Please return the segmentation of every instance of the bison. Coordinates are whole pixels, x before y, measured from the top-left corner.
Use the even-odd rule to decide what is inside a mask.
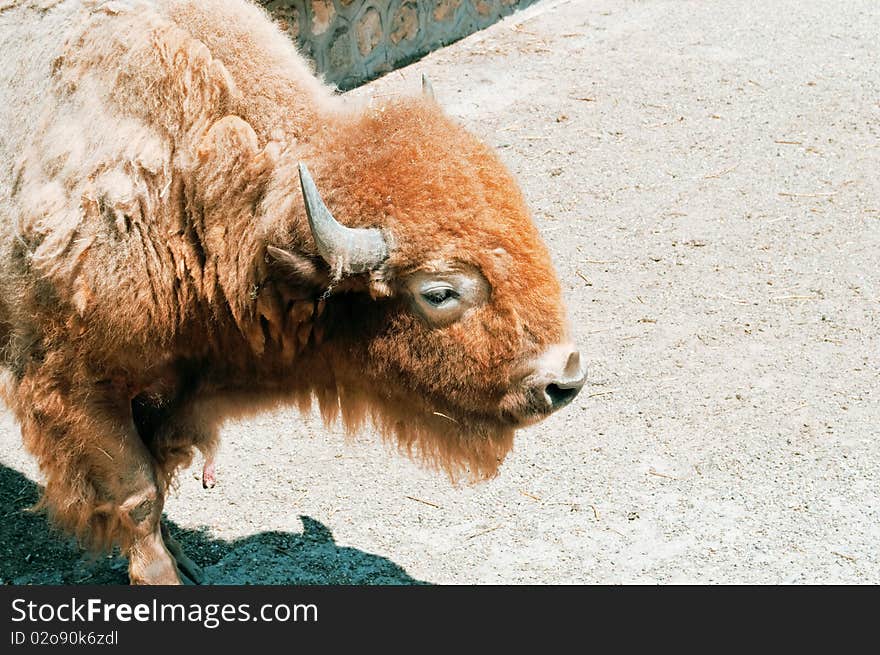
[[[295,47],[258,7],[244,0],[22,0],[0,4],[0,37],[5,55],[0,77],[0,355],[4,395],[46,480],[42,503],[52,522],[93,550],[117,547],[128,557],[130,582],[170,584],[197,580],[197,570],[162,529],[163,500],[174,475],[199,450],[206,455],[206,484],[221,421],[288,402],[307,410],[315,400],[327,423],[339,418],[350,432],[369,422],[404,451],[457,477],[492,477],[512,445],[513,433],[570,402],[585,382],[580,356],[567,337],[560,287],[548,255],[514,180],[494,152],[444,114],[430,93],[359,107],[317,79]]]

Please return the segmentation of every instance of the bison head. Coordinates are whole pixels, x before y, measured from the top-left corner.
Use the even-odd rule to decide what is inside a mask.
[[[511,446],[513,432],[568,404],[584,385],[585,375],[578,351],[568,342],[560,290],[551,262],[514,180],[494,153],[446,116],[429,98],[366,112],[358,118],[326,127],[319,151],[297,169],[312,242],[306,245],[325,266],[329,289],[322,321],[324,336],[320,356],[329,366],[342,414],[351,429],[370,416],[385,435],[395,435],[401,445],[455,474],[466,472],[475,477],[493,475]],[[272,248],[275,258],[285,258],[285,251]]]

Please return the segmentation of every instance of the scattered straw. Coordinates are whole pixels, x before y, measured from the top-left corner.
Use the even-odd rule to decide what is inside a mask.
[[[734,171],[738,166],[738,164],[713,173],[707,175],[702,179],[716,179],[722,177],[727,174]]]
[[[770,297],[770,302],[780,302],[792,300],[815,300],[818,298],[815,296],[799,295],[787,295],[783,296]]]
[[[467,537],[467,541],[475,538],[492,532],[497,530],[502,526],[495,526],[495,527],[488,529]]]
[[[749,301],[724,295],[720,293],[717,297],[720,299],[727,300],[739,304],[746,305],[751,304]]]
[[[404,497],[408,499],[417,502],[439,509],[444,509],[439,505],[416,497],[408,496]]]
[[[857,560],[855,557],[834,551],[829,551],[833,554],[837,556],[847,560],[855,563]]]
[[[778,195],[782,197],[801,198],[820,198],[831,197],[837,194],[836,190],[835,192],[819,193],[801,193],[783,192],[779,192]]]
[[[449,420],[457,424],[460,422],[451,417],[440,412],[434,411],[433,414]]]
[[[659,472],[652,468],[651,467],[648,471],[649,474],[659,477],[672,480],[679,480],[679,478],[663,473]]]

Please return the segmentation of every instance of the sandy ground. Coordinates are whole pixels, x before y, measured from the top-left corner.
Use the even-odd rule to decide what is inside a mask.
[[[413,93],[425,71],[448,111],[496,146],[521,181],[564,280],[572,325],[590,367],[589,384],[572,407],[523,433],[497,480],[475,487],[453,488],[443,476],[417,468],[366,433],[352,442],[291,410],[227,427],[219,463],[219,487],[203,492],[193,469],[184,472],[166,511],[171,524],[214,583],[431,583],[880,582],[880,337],[880,60],[880,6],[872,0],[776,1],[548,0],[354,94]],[[37,475],[8,413],[0,416],[0,579],[17,582],[125,582],[124,563],[112,558],[91,562],[49,532],[42,517],[21,513],[35,497]]]

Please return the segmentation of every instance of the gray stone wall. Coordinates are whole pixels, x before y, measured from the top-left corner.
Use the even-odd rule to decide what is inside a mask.
[[[341,89],[346,90],[419,58],[432,51],[488,26],[519,8],[532,4],[536,0],[261,0],[283,29],[298,42],[303,52],[313,59],[318,72]]]

